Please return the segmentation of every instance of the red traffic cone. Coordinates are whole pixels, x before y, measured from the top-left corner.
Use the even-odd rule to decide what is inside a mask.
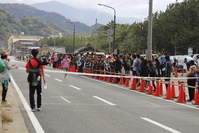
[[[108,82],[112,82],[112,77],[108,77]]]
[[[153,94],[153,86],[150,84],[147,94]]]
[[[193,104],[195,105],[199,105],[199,94],[197,88],[195,91],[195,97],[194,95],[195,99]]]
[[[178,77],[178,69],[176,69],[175,72],[175,77]]]
[[[185,94],[183,85],[181,83],[180,92],[176,102],[183,103],[185,103]]]
[[[144,92],[144,82],[146,82],[142,79],[141,78],[140,90],[138,91],[143,92]]]
[[[172,100],[173,98],[172,97],[172,93],[171,88],[169,83],[168,86],[167,91],[165,99],[167,99]]]
[[[101,70],[100,73],[101,74],[99,78],[99,80],[103,80],[103,77],[101,76],[102,74]]]
[[[171,93],[172,91],[172,98],[176,98],[175,89],[174,82],[172,82]]]
[[[116,75],[113,79],[112,83],[117,83],[117,78]]]
[[[104,75],[103,81],[107,81],[107,77],[105,76]],[[106,75],[105,71],[104,74],[105,75]]]
[[[124,86],[129,87],[129,78],[126,78],[126,81]]]
[[[123,83],[124,79],[123,81],[123,76],[121,76],[120,79],[119,85],[124,85],[124,81]]]
[[[136,88],[136,83],[137,85],[136,80],[136,78],[133,78],[131,88],[133,90],[137,89]]]
[[[156,90],[154,96],[160,97],[161,96],[160,91],[160,84],[162,83],[157,82],[156,85]]]

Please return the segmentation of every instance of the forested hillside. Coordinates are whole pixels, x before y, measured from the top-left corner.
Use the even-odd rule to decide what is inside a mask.
[[[60,26],[66,29],[73,30],[73,26],[72,26],[69,24],[63,23],[63,21],[70,21],[70,20],[61,15],[57,13],[52,12],[48,12],[40,10],[37,9],[31,6],[23,4],[1,4],[0,2],[0,9],[5,10],[9,13],[13,15],[18,18],[23,18],[24,16],[35,17],[41,18],[42,20],[46,22],[51,21],[56,23]],[[91,33],[92,29],[92,27],[90,27],[80,22],[72,22],[74,23],[76,27],[76,31],[79,32]]]
[[[157,12],[153,14],[153,51],[162,53],[166,52],[171,55],[176,54],[188,54],[188,48],[192,47],[195,53],[199,53],[199,4],[199,0],[186,0],[181,3],[174,3],[169,5],[165,12]],[[8,39],[11,34],[18,34],[21,32],[25,32],[25,34],[47,36],[57,31],[61,32],[65,34],[69,34],[68,32],[60,27],[56,24],[52,22],[43,22],[40,18],[24,17],[19,19],[4,12],[6,11],[0,11],[0,34],[1,44],[6,44]],[[147,40],[148,24],[148,20],[144,20],[146,21],[140,23],[126,24],[116,24],[116,38],[115,45],[114,49],[119,49],[121,53],[144,53],[147,48]],[[89,36],[82,36],[76,35],[75,42],[75,49],[79,48],[86,42],[90,42],[94,46],[96,41],[97,49],[104,52],[109,52],[109,44],[107,41],[107,30],[113,28],[113,21],[97,29],[96,36],[93,31]],[[66,51],[71,52],[72,50],[73,38],[63,37],[61,38],[56,38],[56,45],[61,46],[66,46]],[[43,40],[43,44],[54,45],[54,40],[52,38]]]

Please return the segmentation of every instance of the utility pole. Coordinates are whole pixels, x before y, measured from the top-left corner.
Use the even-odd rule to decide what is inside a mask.
[[[97,20],[96,18],[95,29],[95,45],[94,50],[96,53],[96,44],[97,32],[96,34],[97,30],[96,32],[97,28]]]
[[[152,20],[153,22],[152,18],[153,4],[153,0],[149,0],[149,10],[148,25],[148,32],[147,47],[147,58],[148,60],[152,60]]]

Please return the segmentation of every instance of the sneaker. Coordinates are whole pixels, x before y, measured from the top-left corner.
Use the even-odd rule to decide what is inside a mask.
[[[37,110],[34,108],[33,107],[32,112],[35,112]]]
[[[66,77],[63,78],[66,79]]]
[[[37,108],[37,111],[41,111],[41,108]]]

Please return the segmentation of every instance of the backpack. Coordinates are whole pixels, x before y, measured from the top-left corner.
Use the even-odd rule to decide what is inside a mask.
[[[4,62],[0,59],[0,72],[4,72],[5,68],[5,66]]]
[[[37,59],[38,65],[36,68],[33,68],[32,64],[31,64],[30,60],[28,61],[30,68],[28,68],[29,74],[28,73],[28,78],[27,79],[29,83],[33,86],[37,86],[41,85],[41,81],[40,80],[41,76],[40,78],[40,64]]]

